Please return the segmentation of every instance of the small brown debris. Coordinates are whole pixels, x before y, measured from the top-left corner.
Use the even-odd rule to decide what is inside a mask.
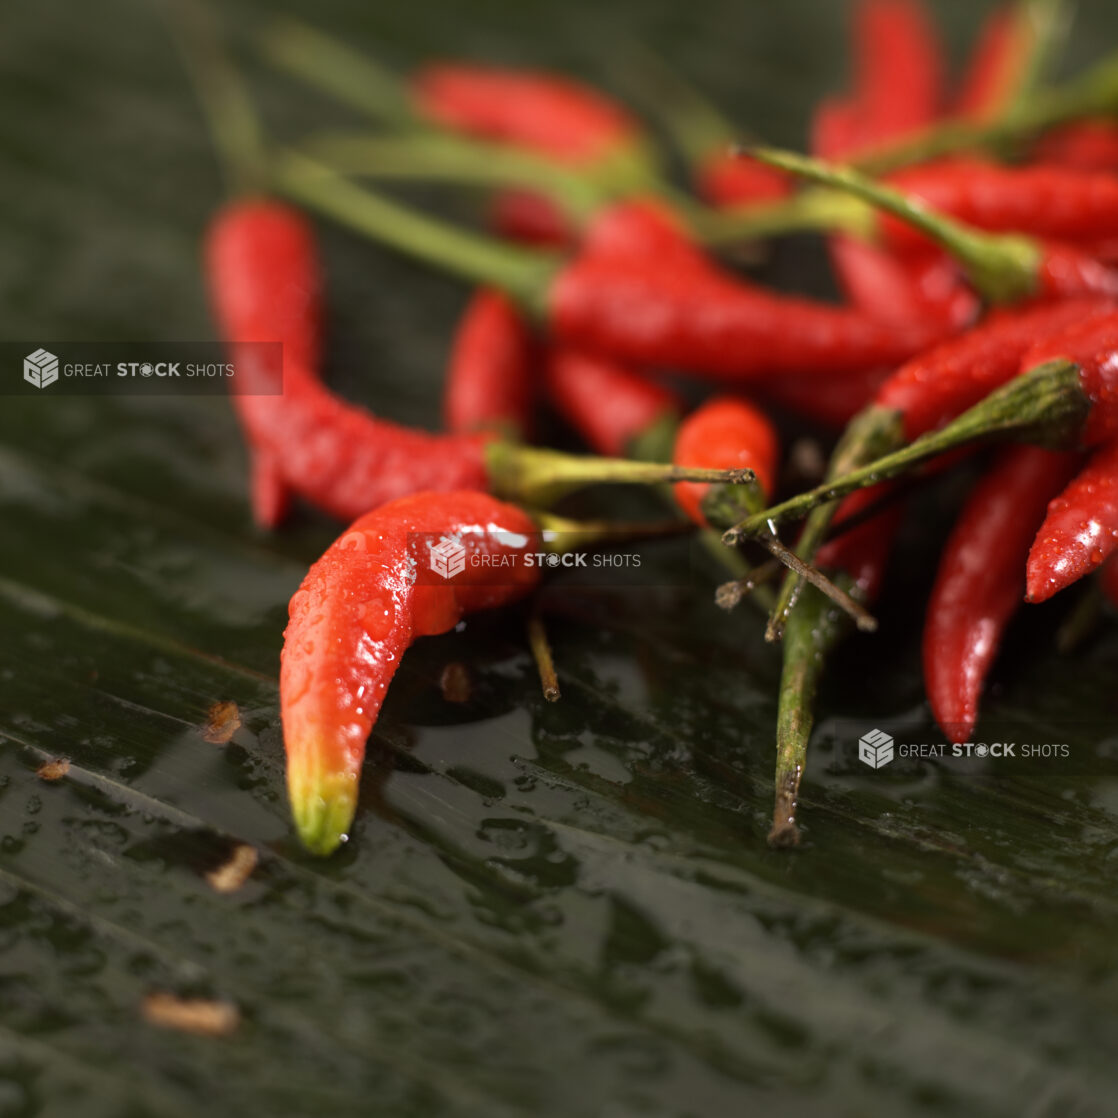
[[[232,1003],[202,999],[183,999],[168,993],[152,993],[145,998],[140,1009],[146,1021],[157,1026],[205,1036],[224,1036],[235,1030],[241,1021],[238,1009]]]
[[[470,700],[472,693],[472,684],[468,668],[461,661],[451,661],[445,665],[440,677],[440,687],[443,699],[448,702],[457,703],[464,703]]]
[[[58,758],[43,762],[36,770],[36,774],[40,779],[50,782],[58,781],[67,775],[72,763],[66,758]]]
[[[227,744],[242,725],[239,708],[236,702],[228,700],[215,703],[208,711],[208,721],[202,729],[202,737],[208,742],[215,744]]]
[[[226,894],[238,891],[250,877],[258,863],[258,853],[254,847],[244,844],[234,847],[228,859],[220,866],[206,874],[206,880],[216,892]]]

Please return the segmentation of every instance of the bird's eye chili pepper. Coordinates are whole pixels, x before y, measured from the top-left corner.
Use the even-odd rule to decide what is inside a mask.
[[[1118,124],[1105,118],[1070,123],[1048,133],[1038,140],[1032,152],[1032,159],[1039,163],[1052,165],[1089,173],[1118,174]]]
[[[979,122],[990,121],[1007,112],[1027,88],[1036,72],[1048,40],[1055,29],[1039,20],[1036,10],[1040,5],[1024,3],[1010,3],[994,9],[983,23],[967,63],[953,107],[953,116]]]
[[[1111,300],[1095,297],[1000,311],[976,327],[929,350],[901,366],[880,385],[871,405],[852,421],[836,450],[827,476],[837,478],[942,426],[978,403],[1017,374],[1024,356],[1038,339],[1056,334],[1071,325],[1113,313],[1115,305]],[[833,518],[844,519],[858,509],[863,499],[857,491],[840,504],[826,504],[811,511],[796,547],[796,555],[809,563],[824,539]],[[778,638],[802,585],[800,578],[788,574],[777,600],[768,632],[771,639]]]
[[[1098,568],[1118,547],[1118,442],[1111,442],[1098,449],[1080,472],[1061,493],[1053,499],[1028,555],[1026,597],[1029,602],[1041,602]]]
[[[943,104],[944,60],[936,29],[926,9],[918,0],[860,0],[854,10],[853,38],[855,69],[854,100],[864,121],[869,140],[874,143],[909,134],[928,125],[936,119]]]
[[[259,412],[271,410],[276,394],[289,380],[309,375],[319,365],[322,304],[321,270],[312,232],[304,216],[283,203],[253,199],[226,204],[211,221],[205,240],[205,268],[211,303],[223,336],[235,349],[238,343],[277,341],[282,345],[282,368],[267,369],[258,362],[237,362],[246,376],[256,372],[259,383],[244,383],[232,398],[242,425],[250,437],[252,509],[256,522],[264,528],[276,528],[288,509],[290,494],[276,448],[252,439]]]
[[[790,196],[793,190],[793,182],[790,177],[755,160],[736,157],[728,144],[725,150],[719,150],[704,161],[697,171],[695,187],[701,197],[717,209],[728,209],[768,202],[782,201]]]
[[[863,371],[829,379],[819,377],[803,378],[790,374],[758,387],[757,394],[766,403],[827,428],[841,429],[860,411],[868,405],[889,373],[888,369],[868,368]]]
[[[611,457],[629,457],[653,461],[668,458],[683,405],[675,394],[652,379],[616,363],[564,349],[552,348],[544,360],[545,384],[549,401],[594,452]]]
[[[534,399],[534,362],[536,343],[531,331],[515,306],[501,291],[481,288],[471,299],[458,327],[451,353],[443,403],[445,428],[453,434],[488,432],[504,436],[514,441],[523,441],[531,430]]]
[[[458,231],[350,183],[291,151],[275,162],[276,182],[286,193],[367,235],[471,280],[500,287],[527,309],[543,317],[558,343],[644,367],[670,367],[740,383],[764,380],[785,371],[829,377],[901,361],[943,336],[943,326],[935,323],[884,324],[855,311],[806,299],[782,296],[739,282],[709,263],[655,269],[645,261],[629,263],[582,251],[569,263]]]
[[[329,854],[344,840],[353,818],[365,745],[404,650],[418,637],[446,632],[468,613],[504,604],[529,592],[538,580],[539,568],[525,564],[523,555],[544,550],[536,523],[517,508],[476,492],[421,493],[395,501],[356,520],[310,569],[292,600],[281,661],[280,690],[290,803],[301,840],[314,854]],[[465,564],[459,573],[445,578],[433,571],[430,549],[444,539],[465,550]]]
[[[1000,437],[1056,449],[1089,449],[1118,438],[1118,314],[1110,314],[1080,323],[1033,347],[1024,357],[1022,373],[943,428],[919,438],[911,444],[747,519],[723,536],[728,543],[770,532],[780,523],[867,486],[899,475],[917,465],[954,449],[987,438]]]
[[[974,288],[985,297],[996,302],[1010,302],[1030,298],[1056,299],[1091,293],[1118,294],[1118,272],[1105,267],[1088,254],[1068,245],[1055,245],[1024,234],[988,233],[932,210],[924,201],[915,201],[896,189],[876,182],[847,167],[837,167],[803,156],[766,150],[755,150],[757,157],[812,180],[843,190],[905,223],[952,255],[961,264]]]
[[[756,510],[772,492],[775,484],[780,452],[777,432],[765,414],[747,402],[737,398],[716,396],[703,404],[681,421],[676,437],[672,458],[677,465],[697,466],[742,467],[750,469],[756,478],[756,489],[751,492],[743,488],[730,495],[706,484],[682,482],[674,486],[676,501],[689,518],[702,529],[712,524],[724,524],[737,518],[731,510],[739,512],[750,505]]]
[[[526,245],[557,249],[569,247],[575,241],[575,231],[563,210],[545,195],[529,190],[511,188],[501,190],[494,195],[490,204],[489,225],[501,237]]]
[[[608,156],[618,148],[639,143],[640,127],[628,113],[600,94],[565,77],[527,70],[504,69],[449,62],[429,64],[412,75],[409,83],[418,114],[449,129],[525,147],[572,163],[585,163]]]
[[[1079,456],[1026,446],[1007,448],[970,495],[946,543],[928,604],[923,640],[925,686],[937,723],[956,741],[968,740],[977,718],[979,698],[1006,625],[1023,598],[1025,559],[1047,504],[1074,470]]]

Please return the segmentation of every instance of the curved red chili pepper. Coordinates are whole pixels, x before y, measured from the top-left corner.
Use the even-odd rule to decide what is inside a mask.
[[[680,423],[672,457],[675,464],[683,466],[708,466],[714,468],[746,468],[753,471],[762,494],[767,497],[774,489],[779,456],[779,440],[771,421],[759,410],[745,401],[734,397],[715,397],[700,406]],[[712,488],[707,483],[679,482],[674,485],[676,501],[691,520],[702,528],[709,525],[702,504]]]
[[[888,178],[891,186],[923,201],[929,207],[984,230],[995,232],[1017,232],[1058,241],[1087,243],[1118,235],[1118,175],[1051,166],[1010,167],[971,160],[955,159],[901,170]],[[920,235],[907,228],[902,232],[896,219],[886,218],[881,224],[895,244],[911,243]]]
[[[994,10],[983,24],[967,65],[954,106],[954,115],[975,120],[986,120],[994,117],[1004,110],[1020,85],[1023,73],[1028,69],[1031,46],[1025,33],[1019,5],[1007,5]]]
[[[1033,149],[1033,158],[1036,162],[1051,164],[1084,172],[1101,172],[1113,174],[1118,172],[1118,124],[1105,119],[1072,122],[1052,130],[1039,139]]]
[[[533,369],[535,346],[533,335],[515,305],[502,293],[493,289],[483,289],[473,296],[459,325],[451,354],[444,398],[444,421],[448,431],[459,434],[486,432],[502,434],[516,441],[523,441],[531,427],[534,398]]]
[[[328,854],[344,840],[353,817],[366,742],[403,653],[417,637],[447,632],[467,613],[500,605],[526,594],[537,581],[539,571],[518,561],[525,552],[542,550],[535,523],[519,509],[477,492],[420,493],[394,502],[360,518],[312,566],[292,600],[281,660],[280,691],[290,801],[300,837],[313,853]],[[428,548],[445,539],[461,550],[465,562],[460,572],[445,578],[433,572]]]
[[[1031,353],[1038,340],[1060,335],[1068,327],[1112,315],[1116,304],[1110,299],[1089,297],[1061,303],[1001,310],[968,332],[944,342],[906,363],[883,383],[873,405],[900,414],[905,442],[939,427],[981,401],[995,389],[1013,378],[1024,364],[1029,367],[1044,361]]]
[[[413,76],[411,84],[418,113],[445,127],[483,138],[513,144],[574,164],[596,160],[638,140],[640,130],[634,119],[624,110],[599,93],[569,79],[533,71],[468,65],[463,63],[439,63],[427,65]]]
[[[679,218],[662,203],[648,198],[637,198],[616,203],[603,210],[592,219],[584,233],[580,247],[583,258],[622,264],[631,263],[676,269],[694,267],[702,271],[709,267],[709,261],[704,253],[692,240]]]
[[[809,300],[778,295],[730,278],[710,265],[655,269],[644,263],[623,264],[584,253],[560,273],[549,291],[548,316],[555,335],[568,345],[639,366],[669,367],[737,382],[764,381],[781,372],[832,376],[898,363],[945,334],[942,324],[925,322],[886,324],[858,311]]]
[[[239,363],[246,376],[255,375],[261,383],[244,383],[232,399],[243,426],[250,431],[257,426],[255,413],[272,408],[275,398],[254,393],[276,391],[284,384],[305,377],[313,378],[319,363],[322,310],[321,269],[310,224],[299,212],[284,204],[265,200],[247,200],[228,204],[212,219],[205,238],[205,268],[214,312],[223,335],[229,343],[275,341],[283,343],[283,369],[264,369],[258,361]],[[290,493],[281,466],[282,448],[250,439],[252,462],[252,509],[258,525],[274,528],[286,514]]]
[[[890,373],[889,369],[867,368],[866,370],[828,379],[821,377],[801,378],[791,374],[775,379],[770,383],[758,385],[756,391],[767,402],[827,427],[837,429],[844,427],[850,420],[869,404]]]
[[[861,0],[854,10],[855,100],[870,142],[875,143],[915,131],[933,122],[942,108],[944,63],[936,29],[925,8],[915,0]]]
[[[1015,447],[1005,451],[968,499],[946,544],[929,602],[923,640],[924,672],[928,696],[937,722],[956,741],[967,741],[977,718],[979,697],[1005,627],[1023,597],[1025,559],[1047,504],[1074,469],[1078,456],[1030,447]]]
[[[662,424],[676,420],[682,409],[678,397],[662,385],[619,364],[565,349],[551,349],[545,361],[545,382],[550,402],[596,453],[614,457],[629,457],[641,439]]]
[[[1110,443],[1097,450],[1086,465],[1071,482],[1049,505],[1046,516],[1029,552],[1027,568],[1027,601],[1040,603],[1097,568],[1118,548],[1118,443]]]

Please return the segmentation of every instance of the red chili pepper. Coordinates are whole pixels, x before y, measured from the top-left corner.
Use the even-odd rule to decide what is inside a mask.
[[[957,159],[902,170],[889,177],[890,184],[934,209],[980,229],[995,232],[1017,232],[1058,241],[1086,243],[1118,235],[1118,175],[1051,166],[1010,167]],[[912,243],[914,235],[910,228],[900,228],[895,220],[887,217],[882,223],[894,243]]]
[[[870,403],[890,371],[886,369],[869,368],[861,372],[828,379],[823,377],[800,378],[790,374],[757,387],[758,394],[767,402],[827,427],[837,429],[844,427],[853,417]]]
[[[716,208],[729,208],[751,204],[780,201],[793,193],[793,182],[790,177],[757,161],[730,151],[719,151],[704,162],[698,170],[695,187],[700,196]]]
[[[343,841],[353,818],[365,745],[403,653],[417,637],[447,632],[467,613],[504,604],[527,593],[538,580],[538,568],[519,562],[524,553],[543,550],[535,523],[521,510],[478,492],[419,493],[384,506],[358,519],[311,568],[291,602],[281,662],[280,689],[290,802],[301,839],[313,853],[328,854]],[[465,561],[459,572],[444,578],[432,571],[430,549],[447,539]]]
[[[620,265],[626,263],[645,265],[654,264],[660,268],[705,270],[710,266],[707,257],[695,244],[678,218],[663,204],[651,199],[639,198],[616,203],[597,214],[585,230],[581,245],[581,253],[585,257]]]
[[[996,9],[988,16],[981,29],[967,66],[954,107],[954,115],[974,120],[992,119],[1005,110],[1020,86],[1023,73],[1027,68],[1033,48],[1032,37],[1017,5],[1008,5]]]
[[[472,299],[459,326],[451,355],[444,399],[444,418],[447,431],[458,434],[489,432],[504,435],[515,441],[523,441],[531,427],[534,397],[533,368],[535,345],[532,334],[516,307],[502,292],[483,288]]]
[[[310,225],[300,213],[277,201],[248,200],[227,204],[212,220],[205,239],[205,266],[214,312],[224,337],[231,343],[277,341],[283,344],[283,369],[256,368],[260,383],[246,385],[232,397],[243,427],[252,430],[260,413],[270,411],[277,397],[253,394],[259,392],[276,392],[282,385],[313,377],[319,363],[322,304],[321,270]],[[289,504],[290,490],[283,478],[282,448],[252,440],[252,507],[257,524],[273,528],[281,521]],[[247,361],[241,365],[246,375],[252,368]]]
[[[715,468],[746,468],[753,471],[761,494],[767,498],[774,488],[779,456],[779,441],[775,429],[767,416],[743,400],[731,397],[715,397],[698,408],[681,422],[675,441],[673,461],[680,466],[707,466]],[[712,487],[705,483],[679,482],[674,487],[676,501],[692,521],[701,527],[709,526],[705,505]]]
[[[445,127],[491,140],[507,142],[572,163],[591,162],[638,141],[640,128],[629,114],[604,96],[567,78],[530,71],[450,63],[430,64],[414,75],[411,84],[418,112]]]
[[[976,721],[980,694],[1006,625],[1023,597],[1025,559],[1047,504],[1074,470],[1078,456],[1028,446],[1008,449],[970,495],[948,539],[928,605],[923,644],[926,688],[937,723],[957,741],[967,741]]]
[[[854,11],[855,99],[870,141],[875,143],[913,132],[930,124],[937,116],[941,108],[944,64],[936,30],[926,10],[915,0],[861,0]]]
[[[1107,119],[1077,121],[1064,125],[1047,133],[1038,140],[1031,156],[1037,162],[1059,166],[1083,172],[1096,172],[1113,174],[1118,172],[1118,125]]]
[[[1027,601],[1040,603],[1097,568],[1118,548],[1118,443],[1109,443],[1097,450],[1083,469],[1050,504],[1044,521],[1029,551],[1027,570]]]
[[[545,361],[545,382],[550,401],[564,418],[596,453],[614,457],[646,457],[641,444],[663,428],[674,428],[681,410],[681,403],[675,394],[647,377],[616,363],[564,349],[551,349]]]
[[[545,195],[526,190],[508,189],[500,191],[493,196],[490,211],[490,225],[499,235],[519,243],[547,248],[566,248],[574,243],[575,233],[562,210]]]
[[[888,494],[889,486],[884,485],[857,491],[844,500],[834,523],[835,536],[821,547],[816,556],[816,563],[821,569],[845,571],[859,590],[863,601],[871,604],[879,595],[896,534],[901,522],[903,509],[899,503],[888,505],[878,513],[844,530],[844,523],[853,520]]]

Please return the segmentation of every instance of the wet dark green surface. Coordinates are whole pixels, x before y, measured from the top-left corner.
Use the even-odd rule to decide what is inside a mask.
[[[290,837],[284,800],[275,680],[286,599],[336,526],[304,514],[276,540],[248,527],[238,435],[225,400],[62,399],[0,399],[0,1115],[600,1115],[844,1114],[1077,1115],[1118,1113],[1118,985],[1114,931],[1118,914],[1118,636],[1111,627],[1069,660],[1050,651],[1060,608],[1028,618],[999,669],[986,723],[1072,744],[1069,761],[1028,765],[897,762],[877,774],[857,764],[847,719],[871,718],[915,740],[936,738],[922,711],[917,636],[930,539],[917,533],[886,604],[884,633],[853,645],[829,687],[806,788],[806,847],[791,856],[766,851],[777,663],[750,615],[719,616],[702,593],[552,595],[564,702],[545,707],[524,654],[518,615],[483,619],[408,654],[377,730],[352,843],[326,863],[305,858]],[[219,191],[204,132],[154,11],[140,2],[41,2],[5,11],[0,53],[0,337],[49,346],[51,339],[185,339],[211,336],[196,268],[197,237]],[[605,81],[626,33],[652,40],[772,140],[797,144],[811,101],[840,81],[838,4],[568,3],[380,6],[326,4],[315,18],[402,63],[432,51],[566,65]],[[396,419],[431,424],[449,329],[465,295],[458,287],[328,229],[334,381]],[[155,1030],[137,1012],[150,989],[232,999],[244,1014],[236,1035],[218,1041]],[[237,840],[259,846],[262,865],[241,893],[218,897],[203,880]],[[336,119],[329,108],[262,72],[269,112],[292,125]],[[1118,40],[1118,14],[1097,2],[1085,7],[1070,54],[1079,60]],[[224,749],[204,742],[198,728],[210,703],[238,701],[246,725]],[[464,709],[442,701],[435,681],[452,659],[471,665],[476,697]],[[977,19],[967,4],[941,5],[957,46]],[[39,782],[34,768],[55,754],[74,761],[62,784]],[[655,558],[678,585],[687,554],[666,544]],[[230,18],[247,30],[255,10],[238,3]]]

